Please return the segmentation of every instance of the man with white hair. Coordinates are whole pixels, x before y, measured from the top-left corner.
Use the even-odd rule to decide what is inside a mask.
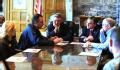
[[[88,42],[87,44],[90,45],[95,48],[102,49],[100,50],[104,49],[109,46],[109,41],[112,30],[115,26],[115,20],[114,20],[111,18],[105,18],[102,23],[102,27],[100,31],[100,35],[99,38],[100,36],[100,41],[101,43],[100,44]],[[105,34],[106,34],[106,35],[105,36]]]
[[[105,18],[102,23],[102,27],[100,31],[100,41],[101,43],[100,44],[96,43],[92,43],[90,42],[86,44],[93,46],[91,47],[94,47],[92,51],[94,52],[98,52],[98,53],[102,52],[101,55],[97,70],[102,70],[103,67],[105,63],[112,59],[113,58],[113,54],[110,52],[108,48],[109,46],[110,35],[112,34],[112,31],[115,27],[115,20],[114,20],[111,18]]]
[[[113,54],[114,58],[106,64],[105,65],[103,69],[104,70],[118,70],[118,67],[120,63],[120,36],[119,38],[120,34],[120,27],[117,27],[113,29],[112,32],[111,37],[110,35],[111,38],[109,42],[109,49],[112,54]]]

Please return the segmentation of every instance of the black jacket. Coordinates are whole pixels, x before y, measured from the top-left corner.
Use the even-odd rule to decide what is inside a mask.
[[[61,23],[61,24],[59,28],[59,30],[56,34],[54,31],[55,27],[53,26],[53,22],[52,22],[48,25],[47,30],[47,36],[50,37],[57,36],[63,38],[64,41],[72,41],[73,39],[73,34],[74,36],[73,30],[70,26],[70,25],[63,23],[65,22]]]
[[[84,42],[84,38],[88,37],[90,32],[90,29],[88,29],[85,27],[83,28],[82,29],[82,33],[80,37],[79,36],[79,41],[82,42]],[[100,43],[99,36],[100,30],[96,28],[94,28],[93,32],[92,30],[92,35],[94,39],[92,42],[99,43]]]
[[[0,43],[0,56],[1,54],[0,58],[1,60],[1,58],[6,59],[11,56],[17,53],[17,51],[15,49],[17,48],[17,44],[16,37],[13,37],[11,41],[9,41],[7,35],[5,38],[4,37]]]

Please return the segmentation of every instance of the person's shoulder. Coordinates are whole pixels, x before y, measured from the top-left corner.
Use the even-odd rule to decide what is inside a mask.
[[[106,64],[105,65],[103,69],[104,70],[115,70],[115,63],[118,62],[120,62],[115,59],[113,59],[111,60]]]
[[[104,65],[103,70],[108,70],[112,68],[113,68],[112,60],[110,61]]]
[[[49,28],[53,27],[53,21],[49,22],[49,23],[47,27]]]
[[[48,25],[49,26],[53,25],[53,21],[50,21]]]
[[[22,34],[24,34],[28,33],[31,29],[30,25],[28,24],[24,30],[23,29]]]
[[[24,31],[29,30],[32,28],[31,24],[28,24],[24,30]]]
[[[87,27],[85,26],[83,26],[82,29],[87,30]]]
[[[86,28],[88,27],[82,27],[82,31],[87,31],[90,30]]]

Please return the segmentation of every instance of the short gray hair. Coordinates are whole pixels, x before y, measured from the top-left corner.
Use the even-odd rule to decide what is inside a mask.
[[[55,13],[53,16],[53,20],[54,22],[55,18],[63,18],[61,13]]]

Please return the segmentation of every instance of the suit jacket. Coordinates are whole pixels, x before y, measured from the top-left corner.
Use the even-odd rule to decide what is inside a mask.
[[[50,37],[57,36],[63,38],[64,41],[72,41],[73,39],[73,32],[72,28],[68,27],[70,26],[64,23],[61,23],[60,28],[59,26],[59,30],[56,34],[54,31],[55,27],[53,26],[53,22],[52,22],[48,25],[47,30],[47,36]]]
[[[84,39],[89,36],[90,30],[91,29],[87,29],[85,26],[82,30],[82,33],[79,39],[80,42],[85,42]],[[92,33],[92,35],[94,39],[92,42],[99,43],[100,42],[99,37],[100,30],[96,28],[94,28],[91,33]]]
[[[43,46],[54,45],[54,42],[49,40],[47,40],[49,39],[41,35],[40,31],[33,26],[32,24],[28,24],[28,26],[26,28],[22,33],[20,37],[18,45],[18,49],[23,50],[24,50],[31,47],[38,46]]]

